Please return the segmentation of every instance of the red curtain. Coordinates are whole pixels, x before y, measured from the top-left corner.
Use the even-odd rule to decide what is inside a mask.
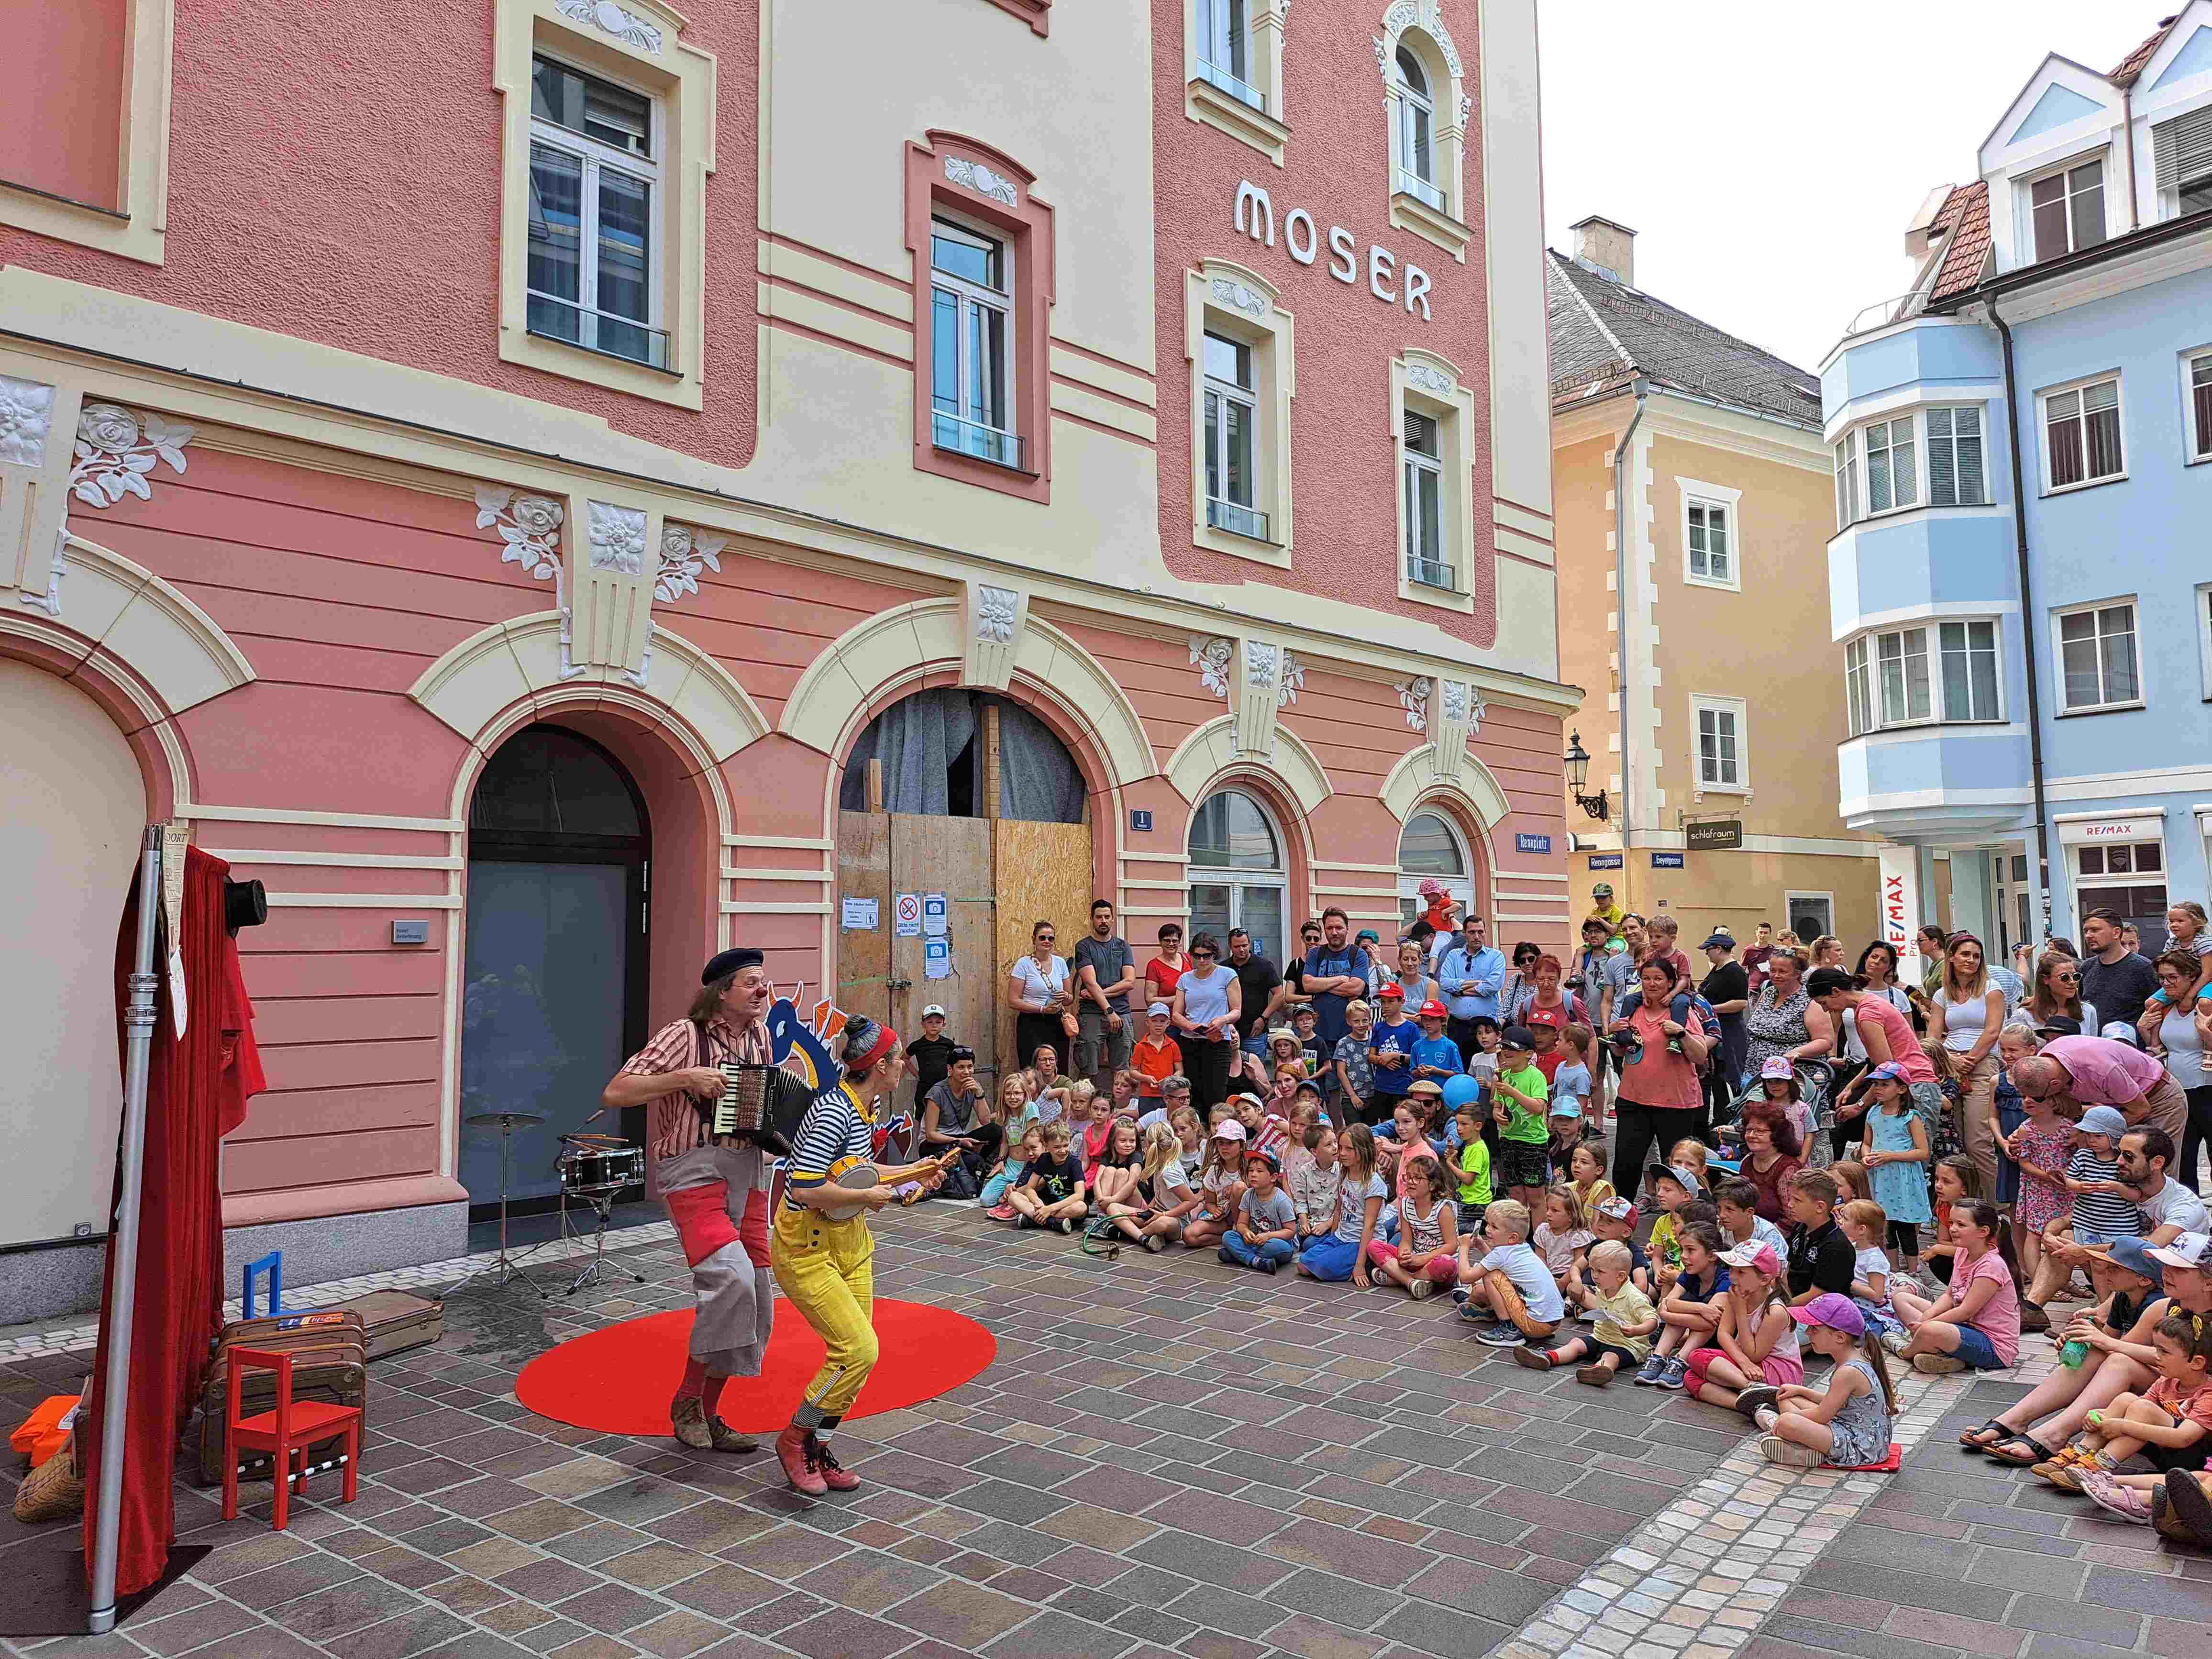
[[[157,1018],[151,1047],[116,1592],[132,1595],[161,1577],[174,1531],[173,1480],[176,1444],[198,1396],[222,1314],[222,1237],[219,1184],[219,1139],[244,1117],[246,1100],[264,1085],[234,943],[225,927],[225,861],[187,848],[179,932],[190,1023],[181,1038],[176,1034],[162,957],[156,949]],[[93,1389],[77,1425],[77,1445],[88,1494],[84,1537],[88,1576],[94,1556],[100,1445],[115,1260],[110,1250]],[[136,884],[118,938],[116,988],[119,1031],[127,1048],[126,1007],[138,925]]]

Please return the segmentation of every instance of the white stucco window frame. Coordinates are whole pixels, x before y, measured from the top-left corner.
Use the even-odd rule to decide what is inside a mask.
[[[1384,13],[1375,49],[1384,94],[1383,143],[1390,188],[1389,216],[1391,225],[1427,240],[1463,263],[1474,232],[1466,222],[1465,136],[1473,103],[1459,51],[1441,14],[1439,0],[1395,0]],[[1425,69],[1433,93],[1433,143],[1437,184],[1444,191],[1445,208],[1436,209],[1411,192],[1397,188],[1400,89],[1395,67],[1396,52],[1403,44]]]
[[[118,145],[118,210],[82,203],[25,186],[0,182],[0,222],[51,239],[71,242],[155,266],[164,264],[174,0],[131,0],[127,9]]]
[[[1785,890],[1784,921],[1787,924],[1797,901],[1802,900],[1814,902],[1826,907],[1827,921],[1821,933],[1832,934],[1835,896],[1832,890]],[[1807,937],[1802,942],[1809,948],[1812,939]]]
[[[2131,592],[2054,608],[2048,614],[2048,635],[2056,702],[2051,718],[2063,720],[2146,708],[2147,705],[2147,681],[2143,647],[2142,609],[2139,595]],[[2124,605],[2131,613],[2137,696],[2133,698],[2070,707],[2065,702],[2065,669],[2063,623],[2069,617]]]
[[[1752,793],[1748,741],[1748,704],[1746,699],[1720,695],[1692,694],[1689,700],[1690,773],[1693,795],[1713,794],[1747,796]],[[1700,719],[1706,712],[1729,717],[1733,722],[1736,750],[1737,778],[1734,783],[1708,781],[1704,775],[1700,747]]]
[[[1249,66],[1253,75],[1244,82],[1261,96],[1266,107],[1257,108],[1211,81],[1200,58],[1200,21],[1198,10],[1207,0],[1183,0],[1185,118],[1226,133],[1267,158],[1277,167],[1284,167],[1291,133],[1285,110],[1283,60],[1288,0],[1245,0]]]
[[[1742,542],[1741,502],[1742,489],[1678,476],[1678,532],[1681,544],[1683,580],[1687,585],[1728,592],[1742,591]],[[1692,504],[1723,507],[1727,514],[1730,576],[1725,579],[1696,574],[1692,568],[1689,515]]]
[[[1408,346],[1390,361],[1391,463],[1395,525],[1393,556],[1396,562],[1398,595],[1402,601],[1469,614],[1474,608],[1471,566],[1475,549],[1473,479],[1475,396],[1455,364],[1431,351]],[[1455,586],[1449,590],[1411,580],[1407,570],[1407,506],[1401,460],[1405,438],[1405,416],[1408,410],[1434,418],[1438,423],[1438,453],[1443,463],[1443,523]]]
[[[2128,433],[2126,377],[2114,367],[2038,390],[2034,392],[2036,439],[2040,470],[2040,493],[2045,496],[2069,494],[2128,482],[2133,447]],[[2048,401],[2071,392],[2082,392],[2109,381],[2114,386],[2123,465],[2118,472],[2088,477],[2064,485],[2054,483],[2049,435]],[[2087,465],[2085,416],[2084,434],[2085,442],[2084,462]]]
[[[503,99],[499,349],[501,360],[695,411],[703,408],[705,184],[714,167],[715,57],[678,40],[684,19],[657,0],[626,0],[618,7],[564,5],[563,0],[496,0],[494,85]],[[527,293],[532,62],[539,52],[653,98],[660,146],[655,323],[670,334],[669,368],[661,369],[529,332]],[[609,13],[623,27],[617,32],[599,21]]]
[[[2198,446],[2194,380],[2200,369],[2212,374],[2212,343],[2184,350],[2179,356],[2179,372],[2180,415],[2185,465],[2212,465],[2212,430],[2206,431],[2203,447]]]
[[[1276,286],[1246,266],[1210,258],[1186,274],[1186,355],[1191,378],[1192,535],[1194,545],[1280,568],[1291,568],[1293,533],[1291,434],[1296,384],[1295,318],[1280,302]],[[1252,348],[1254,389],[1259,426],[1253,447],[1255,476],[1253,507],[1268,516],[1270,537],[1266,541],[1216,527],[1208,521],[1206,482],[1204,337],[1208,331],[1242,341]]]

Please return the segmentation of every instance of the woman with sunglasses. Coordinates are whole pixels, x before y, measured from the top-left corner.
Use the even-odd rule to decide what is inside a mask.
[[[2075,1021],[2078,1030],[2097,1035],[2099,1028],[2090,1023],[2094,1018],[2094,1006],[2083,1002],[2080,992],[2081,972],[2078,960],[2063,952],[2046,951],[2037,962],[2034,971],[2033,992],[2026,1007],[2033,1024],[2040,1027],[2061,1018]]]
[[[1042,1044],[1053,1047],[1060,1073],[1066,1074],[1076,1024],[1067,961],[1055,954],[1056,931],[1052,922],[1040,920],[1033,924],[1031,951],[1013,963],[1007,979],[1006,1000],[1016,1014],[1016,1054],[1031,1055]]]
[[[1236,970],[1218,962],[1218,943],[1210,933],[1196,933],[1190,940],[1191,966],[1176,985],[1170,1012],[1171,1027],[1185,1055],[1192,1087],[1192,1106],[1204,1117],[1212,1106],[1226,1098],[1231,1060],[1237,1052],[1237,1024],[1241,1013],[1241,982]]]
[[[1963,931],[1950,937],[1943,960],[1940,985],[1930,1000],[1929,1036],[1949,1054],[1962,1093],[1956,1118],[1960,1143],[1979,1174],[1981,1192],[1996,1191],[2000,1164],[1994,1134],[1994,1097],[1999,1066],[1994,1049],[2007,1015],[2004,993],[1988,970],[1981,940]]]

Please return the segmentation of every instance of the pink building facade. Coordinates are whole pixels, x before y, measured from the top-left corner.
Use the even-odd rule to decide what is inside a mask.
[[[1300,919],[1334,904],[1388,936],[1421,875],[1441,874],[1506,939],[1567,943],[1559,684],[1531,0],[915,0],[853,9],[775,0],[483,0],[302,13],[270,0],[85,0],[0,79],[0,720],[27,924],[7,943],[9,1043],[29,1057],[0,1128],[0,1321],[80,1304],[96,1283],[116,1125],[112,941],[139,827],[172,817],[270,893],[270,921],[240,938],[270,1089],[224,1146],[225,1217],[237,1255],[281,1246],[295,1281],[454,1255],[497,1164],[470,1112],[526,1096],[574,1128],[625,1044],[680,1012],[708,953],[759,944],[779,981],[848,992],[862,981],[838,836],[861,751],[889,758],[895,706],[983,709],[1073,778],[1079,885],[1115,900],[1141,961],[1162,919],[1243,922],[1278,956]],[[911,801],[891,778],[890,811],[982,815],[981,798]],[[1006,971],[985,949],[956,967],[985,986]]]

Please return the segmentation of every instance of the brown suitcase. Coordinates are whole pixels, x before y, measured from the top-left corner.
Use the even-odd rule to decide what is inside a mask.
[[[436,1343],[443,1334],[443,1303],[397,1290],[367,1293],[319,1311],[356,1315],[364,1327],[366,1358],[372,1361]]]
[[[368,1402],[368,1370],[357,1344],[343,1341],[323,1348],[306,1347],[293,1351],[292,1396],[295,1402],[313,1401],[362,1407],[366,1422]],[[203,1486],[220,1483],[222,1478],[229,1370],[227,1356],[217,1356],[199,1395],[198,1480]],[[276,1392],[276,1373],[258,1368],[243,1373],[240,1412],[246,1417],[274,1408]],[[240,1458],[241,1480],[270,1479],[273,1461],[264,1453]],[[311,1449],[310,1468],[337,1454],[343,1437],[336,1434]]]
[[[234,1321],[226,1325],[216,1342],[216,1358],[218,1364],[229,1348],[239,1346],[286,1352],[325,1346],[350,1345],[362,1350],[360,1358],[368,1358],[366,1328],[360,1313],[339,1308],[329,1308],[245,1321]]]

